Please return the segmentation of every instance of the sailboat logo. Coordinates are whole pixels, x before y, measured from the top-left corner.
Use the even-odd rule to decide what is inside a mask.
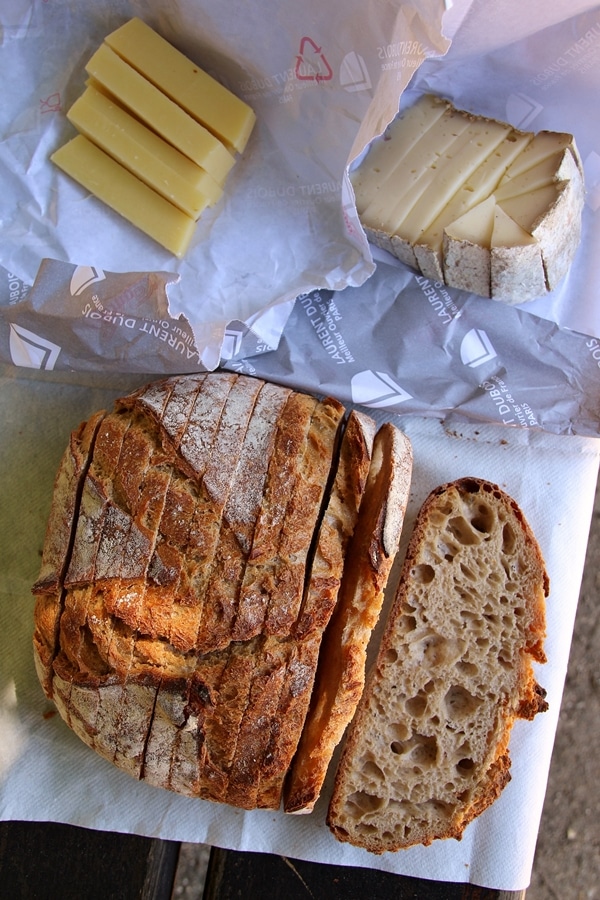
[[[492,360],[497,356],[496,352],[490,340],[485,331],[481,329],[472,328],[464,337],[461,343],[460,353],[462,362],[471,367],[476,367]]]
[[[15,324],[11,324],[9,342],[11,358],[14,365],[28,368],[49,370],[53,369],[61,350],[59,346],[27,329]]]
[[[412,399],[412,395],[407,392],[386,373],[366,370],[355,375],[351,380],[351,396],[354,403],[374,408],[392,407],[407,400]]]
[[[105,280],[105,275],[103,270],[88,266],[78,266],[73,273],[70,284],[70,290],[71,296],[79,296],[86,288],[95,283]]]
[[[340,68],[340,83],[347,92],[354,92],[368,90],[373,86],[363,57],[358,54],[353,50],[343,58]]]
[[[516,126],[523,129],[528,127],[531,122],[539,115],[543,108],[536,100],[523,93],[511,93],[508,98],[506,103],[507,117],[507,121],[514,122]]]

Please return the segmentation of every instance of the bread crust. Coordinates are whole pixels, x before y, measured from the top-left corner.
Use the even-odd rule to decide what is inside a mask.
[[[33,639],[36,672],[47,696],[52,697],[52,667],[59,648],[59,626],[62,609],[61,589],[71,552],[71,538],[78,512],[81,492],[86,476],[97,430],[104,417],[104,411],[100,411],[72,433],[55,478],[52,503],[46,530],[40,573],[34,589],[36,600],[34,612],[35,625]]]
[[[319,797],[332,755],[355,711],[364,687],[367,645],[381,610],[390,570],[398,549],[409,493],[412,468],[412,449],[406,437],[393,425],[386,424],[376,433],[366,487],[344,561],[338,600],[322,642],[309,713],[285,787],[284,810],[291,813],[311,812]]]
[[[118,400],[112,413],[101,412],[74,433],[59,472],[41,572],[33,590],[36,596],[34,651],[40,679],[64,719],[86,744],[133,776],[184,794],[248,808],[279,806],[284,777],[299,740],[310,697],[322,634],[335,602],[335,590],[314,574],[313,592],[308,591],[316,538],[327,501],[358,506],[366,473],[341,496],[331,488],[345,410],[336,399],[320,399],[260,380],[226,373],[166,378]],[[248,592],[260,590],[260,617],[247,602]],[[332,534],[319,547],[317,555],[332,551]],[[330,528],[344,530],[340,518]],[[375,425],[364,416],[366,430]]]
[[[529,718],[546,709],[544,693],[535,680],[532,662],[544,662],[545,602],[550,586],[539,546],[519,506],[495,484],[476,478],[463,478],[435,489],[423,503],[410,540],[398,589],[373,670],[348,733],[326,819],[335,837],[378,854],[445,838],[460,839],[467,824],[493,803],[510,778],[508,744],[512,725],[517,718]]]

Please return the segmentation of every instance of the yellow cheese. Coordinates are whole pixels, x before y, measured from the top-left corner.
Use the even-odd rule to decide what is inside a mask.
[[[464,215],[446,229],[444,240],[444,253],[446,265],[453,268],[453,284],[461,289],[514,303],[520,302],[523,297],[538,296],[546,291],[546,280],[540,244],[536,239],[526,232],[497,205],[492,195]],[[518,292],[515,291],[515,271],[518,275]]]
[[[442,251],[444,228],[472,208],[490,196],[503,174],[517,155],[522,152],[532,136],[518,132],[513,132],[506,137],[468,177],[462,186],[458,189],[428,228],[418,237],[414,250],[417,262],[422,274],[435,280],[443,280],[443,268]]]
[[[494,212],[494,216],[493,229],[491,239],[491,248],[511,248],[529,245],[538,245],[537,240],[504,212],[500,206],[496,205]]]
[[[102,44],[86,65],[86,71],[123,105],[147,125],[212,176],[221,185],[234,164],[235,158],[215,136],[117,55],[108,45]]]
[[[467,212],[446,227],[446,234],[454,240],[470,242],[486,248],[490,248],[494,224],[494,217],[496,205],[494,196],[490,197]]]
[[[80,133],[84,135],[151,187],[196,220],[206,207],[217,201],[222,193],[222,189],[207,173],[119,106],[116,102],[90,86],[68,111],[67,116]]]
[[[511,130],[509,126],[489,121],[482,121],[473,120],[462,134],[456,138],[437,162],[435,166],[424,172],[420,184],[422,189],[419,193],[418,202],[404,214],[400,211],[396,234],[413,244],[430,225],[470,176],[502,142]]]
[[[255,122],[255,114],[249,106],[195,64],[138,18],[134,18],[106,37],[105,42],[126,61],[229,146],[239,152],[244,150]]]
[[[496,191],[497,200],[503,200],[533,191],[557,181],[566,180],[573,177],[577,164],[570,149],[566,148],[539,161],[533,166],[513,176],[510,175],[510,170],[502,180]]]
[[[84,136],[79,135],[55,151],[51,158],[55,164],[99,199],[178,257],[182,257],[187,249],[195,230],[195,221],[146,185]]]
[[[490,292],[491,278],[491,261],[490,246],[494,222],[495,200],[490,197],[463,215],[449,226],[444,233],[444,266],[452,270],[453,285],[467,291],[487,296]]]
[[[557,186],[553,184],[547,184],[527,193],[499,201],[499,204],[509,216],[515,220],[521,227],[530,232],[534,225],[555,202],[557,195]]]
[[[532,168],[548,158],[568,148],[574,149],[573,138],[570,134],[541,131],[534,135],[528,145],[510,167],[505,175],[507,179],[515,177]]]

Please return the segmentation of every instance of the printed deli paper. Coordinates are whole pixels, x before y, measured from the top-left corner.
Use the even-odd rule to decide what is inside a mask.
[[[326,285],[266,306],[246,318],[240,307],[248,293],[236,283],[239,253],[231,253],[222,269],[210,268],[213,278],[229,278],[228,316],[207,323],[207,343],[198,343],[195,311],[172,302],[187,281],[186,273],[162,269],[121,273],[107,267],[35,257],[30,278],[4,258],[15,240],[13,236],[0,249],[0,360],[40,369],[166,373],[212,368],[218,362],[320,390],[324,386],[344,399],[396,410],[445,417],[453,413],[473,419],[544,428],[559,433],[597,434],[600,339],[600,266],[595,248],[600,245],[600,118],[590,114],[600,92],[600,14],[588,2],[520,5],[514,0],[503,0],[492,7],[479,3],[464,7],[447,54],[416,63],[413,45],[389,40],[378,48],[379,83],[361,123],[355,122],[355,152],[395,112],[390,96],[400,93],[409,74],[414,74],[400,101],[408,104],[423,90],[446,94],[454,103],[532,130],[569,130],[575,135],[584,164],[587,189],[582,240],[571,271],[554,293],[516,309],[429,282],[378,251],[375,272],[360,284]],[[289,214],[290,186],[270,200],[271,219],[253,223],[251,253],[256,253],[252,279],[265,276],[265,264],[279,266],[277,246],[288,263],[312,237],[301,232],[301,222],[283,232],[274,227],[281,213]],[[252,92],[277,117],[313,95],[310,80],[303,89],[291,76],[288,84],[281,78],[253,82]],[[251,176],[249,213],[254,214],[265,184]],[[313,260],[337,253],[335,237],[328,238]],[[194,294],[206,301],[208,280],[193,278]],[[38,225],[26,241],[19,240],[19,258],[27,255]],[[212,253],[213,234],[226,234],[215,226],[202,252]],[[307,141],[316,124],[306,111]],[[365,91],[342,91],[349,95],[367,100]],[[323,205],[323,194],[312,196],[316,205]],[[410,29],[417,29],[418,16],[411,18]],[[276,106],[275,97],[292,99]],[[327,142],[338,142],[329,129]],[[27,47],[27,29],[20,43]]]
[[[442,27],[446,4],[441,0],[390,0],[384,4],[355,0],[323,6],[320,1],[266,0],[237,7],[207,0],[138,3],[119,0],[110,3],[24,0],[1,9],[0,79],[5,87],[0,114],[0,204],[3,236],[0,263],[8,272],[31,285],[43,257],[113,272],[166,271],[174,274],[168,296],[172,316],[185,315],[193,331],[203,367],[214,368],[219,362],[225,331],[232,319],[246,323],[268,350],[275,346],[296,296],[315,287],[337,289],[361,283],[374,271],[367,244],[357,220],[346,172],[348,161],[395,115],[403,88],[425,58],[445,53],[449,44]],[[189,252],[179,261],[87,193],[48,161],[51,153],[76,133],[64,115],[84,89],[86,63],[109,32],[136,14],[253,107],[258,119],[248,146],[228,177],[224,198],[201,217]],[[457,10],[465,9],[471,0],[459,0]]]
[[[447,420],[451,417],[545,430],[560,434],[600,435],[600,339],[559,328],[556,324],[518,309],[445,288],[408,272],[405,267],[380,262],[374,275],[361,287],[342,291],[320,290],[298,297],[276,352],[265,354],[252,330],[241,322],[230,322],[223,342],[229,353],[223,367],[309,390],[330,393],[343,401],[402,414],[418,414]],[[200,362],[188,321],[169,317],[166,296],[170,276],[166,273],[117,275],[53,261],[43,261],[40,281],[31,289],[0,271],[0,347],[9,347],[12,362],[30,368],[108,372],[150,372],[155,375],[199,371]],[[73,295],[67,309],[62,301],[65,291]],[[10,305],[10,293],[23,299]],[[425,374],[423,347],[428,346]]]

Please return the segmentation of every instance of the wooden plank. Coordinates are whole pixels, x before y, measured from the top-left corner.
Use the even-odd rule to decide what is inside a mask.
[[[18,822],[0,822],[0,895],[14,900],[139,900],[169,900],[172,894],[180,843],[133,835],[95,831],[62,824]]]
[[[370,900],[435,900],[525,900],[525,891],[511,892],[489,889],[467,884],[442,883],[424,879],[407,877],[372,869],[320,864],[275,855],[230,851],[212,848],[202,900],[237,900],[241,897],[253,898],[284,897],[288,900],[304,900],[308,897],[342,900],[364,897]]]

